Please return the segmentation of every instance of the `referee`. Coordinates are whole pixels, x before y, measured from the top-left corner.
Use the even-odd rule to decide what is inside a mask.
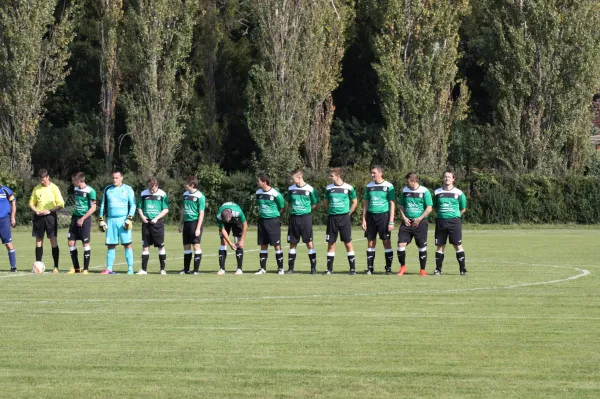
[[[33,213],[33,225],[32,236],[36,238],[36,245],[35,256],[37,262],[41,262],[43,255],[43,244],[44,234],[46,234],[51,243],[54,266],[52,273],[56,274],[59,273],[58,265],[59,261],[59,249],[56,236],[57,232],[58,224],[56,211],[64,207],[64,201],[59,189],[55,184],[50,182],[50,178],[47,169],[40,169],[38,175],[40,184],[35,187],[30,197],[29,206]]]

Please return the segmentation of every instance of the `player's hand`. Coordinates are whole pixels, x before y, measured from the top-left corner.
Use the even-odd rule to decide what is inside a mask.
[[[231,243],[230,242],[230,247],[233,251],[237,250],[237,246],[235,244]]]
[[[406,226],[411,226],[411,222],[410,219],[406,218],[408,217],[403,217],[403,221]]]
[[[243,238],[239,240],[238,241],[236,246],[238,247],[236,248],[243,248],[244,246],[244,240]]]
[[[417,227],[420,223],[422,219],[420,218],[414,218],[412,222],[412,226]]]
[[[367,229],[367,224],[365,219],[363,217],[362,223],[361,225],[363,230],[366,231]]]
[[[201,233],[200,229],[196,229],[195,232],[195,237],[199,237],[200,235],[200,231]]]
[[[130,230],[132,228],[133,222],[133,217],[129,216],[126,220],[123,226],[125,230]]]
[[[15,218],[11,218],[11,225],[12,227],[16,227],[16,222]]]
[[[180,224],[178,228],[178,232],[181,233],[182,233],[183,229],[183,226]]]
[[[49,215],[52,213],[48,210],[46,210],[42,212],[42,215]]]
[[[155,224],[157,223],[159,219],[157,218],[155,218],[151,220],[150,221],[151,224]]]
[[[106,232],[107,230],[107,224],[105,222],[103,217],[102,217],[100,218],[99,219],[99,228],[101,232]]]
[[[143,216],[141,218],[143,223],[145,224],[149,222],[149,219],[147,217]]]
[[[393,223],[389,224],[391,223],[388,223],[388,232],[392,232],[394,229],[394,225]]]
[[[81,227],[83,225],[84,221],[84,220],[85,219],[81,218],[79,219],[78,219],[76,223],[78,227]]]

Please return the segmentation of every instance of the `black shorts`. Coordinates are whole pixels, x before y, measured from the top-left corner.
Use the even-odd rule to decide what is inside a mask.
[[[304,243],[309,243],[313,241],[313,237],[312,214],[306,214],[304,215],[294,215],[290,216],[288,230],[287,243],[299,243],[301,237]]]
[[[438,246],[445,245],[448,237],[450,244],[455,245],[462,245],[462,218],[452,218],[450,219],[436,219],[435,240],[435,244]]]
[[[381,240],[390,240],[391,234],[388,230],[389,216],[389,212],[379,213],[373,213],[367,212],[366,218],[367,228],[365,232],[365,237],[369,240],[375,240],[378,235]]]
[[[91,217],[86,218],[83,223],[81,227],[80,227],[75,223],[82,217],[73,215],[71,221],[68,233],[68,240],[77,241],[81,241],[85,244],[90,243],[90,241],[92,222]]]
[[[233,236],[233,237],[239,240],[241,238],[243,230],[242,224],[238,223],[223,223],[223,228],[226,230],[227,234],[231,236],[231,232]],[[223,234],[219,233],[220,238],[223,238]]]
[[[164,247],[164,224],[163,219],[159,219],[156,224],[148,223],[142,223],[142,247],[149,247],[153,245],[155,247],[160,248]]]
[[[279,217],[266,219],[259,218],[258,226],[258,230],[257,241],[258,245],[269,245],[276,246],[281,245],[281,222]]]
[[[352,241],[352,228],[351,223],[350,214],[342,214],[340,215],[329,215],[328,218],[326,234],[326,242],[330,243],[334,243],[337,241],[338,233],[342,242],[348,243]]]
[[[418,248],[422,248],[427,245],[428,223],[425,219],[416,227],[412,226],[408,226],[402,222],[399,228],[398,237],[398,243],[405,243],[409,244],[414,236],[415,242]]]
[[[198,220],[188,221],[184,222],[182,233],[183,245],[200,244],[203,231],[203,226],[201,226],[199,236],[195,236],[195,231],[197,226]]]
[[[54,212],[52,212],[48,215],[39,216],[37,215],[33,216],[32,222],[33,224],[32,236],[38,238],[44,238],[44,232],[46,232],[48,238],[57,236],[57,230],[58,226],[57,219],[57,214]]]

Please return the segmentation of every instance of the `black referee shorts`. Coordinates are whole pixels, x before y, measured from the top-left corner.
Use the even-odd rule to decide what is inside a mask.
[[[34,215],[32,220],[33,226],[32,233],[32,237],[40,238],[44,237],[45,232],[48,238],[57,236],[57,231],[58,227],[57,216],[56,212],[51,212],[50,214],[38,216],[39,215]]]
[[[448,238],[451,245],[462,245],[462,218],[452,218],[450,219],[436,219],[435,240],[435,244],[438,246],[445,245]]]
[[[298,243],[301,237],[304,243],[308,243],[313,241],[313,237],[312,214],[306,214],[304,215],[294,215],[290,216],[287,239],[287,243]]]
[[[258,245],[269,245],[276,246],[281,245],[281,222],[279,217],[266,219],[259,218],[258,227],[258,234],[257,239]]]
[[[365,237],[369,240],[375,240],[378,235],[381,240],[390,240],[391,234],[388,230],[389,216],[389,212],[379,213],[373,213],[367,212],[366,218],[367,228],[365,232]]]
[[[338,233],[339,233],[341,241],[347,243],[351,242],[352,238],[351,234],[352,232],[350,215],[348,212],[347,214],[335,215],[329,215],[328,218],[326,234],[326,242],[330,243],[334,243],[337,241]]]
[[[418,248],[422,248],[427,245],[428,225],[427,221],[423,220],[418,226],[408,226],[402,222],[399,228],[398,237],[398,243],[405,243],[409,244],[414,236],[415,242]]]

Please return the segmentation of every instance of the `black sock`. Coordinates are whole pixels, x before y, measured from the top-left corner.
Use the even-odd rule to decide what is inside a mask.
[[[398,250],[397,253],[398,259],[401,267],[406,265],[406,251],[402,251]]]
[[[36,261],[39,262],[43,261],[42,260],[43,254],[43,247],[36,247],[35,252]]]
[[[78,250],[76,249],[72,250],[71,249],[70,253],[73,265],[75,270],[79,270],[80,268],[80,266],[78,258]]]
[[[289,253],[288,256],[288,264],[289,270],[294,270],[295,263],[296,257],[296,253]]]
[[[317,259],[316,252],[314,253],[309,253],[308,255],[311,266],[311,270],[314,269],[316,270],[317,266]]]
[[[91,257],[91,250],[85,250],[84,248],[84,270],[89,270],[90,261]]]
[[[198,272],[199,270],[200,265],[202,257],[202,253],[195,253],[194,256],[194,272]]]
[[[348,255],[349,266],[351,271],[354,270],[355,270],[355,256],[353,252],[351,255]]]
[[[142,254],[142,270],[146,271],[149,259],[149,254]]]
[[[192,253],[184,253],[184,270],[185,272],[189,272],[192,258]]]
[[[427,251],[420,251],[419,254],[419,258],[420,268],[421,270],[425,270],[426,269],[427,257]]]
[[[166,264],[166,254],[159,254],[160,271],[161,270],[165,270]]]
[[[464,251],[459,251],[461,252],[456,252],[456,257],[458,261],[460,270],[461,271],[465,270],[466,266],[465,254]]]
[[[373,270],[374,269],[375,251],[371,251],[367,250],[367,266],[369,270]]]
[[[225,270],[225,264],[227,256],[227,250],[221,250],[220,248],[219,253],[219,266],[221,270]]]
[[[444,258],[444,253],[436,252],[436,270],[437,270],[441,271]]]
[[[236,251],[237,268],[240,270],[242,270],[243,264],[243,260],[244,252],[243,248],[237,248]]]
[[[259,253],[260,259],[260,268],[266,270],[267,261],[268,257],[268,252],[261,252]]]
[[[279,251],[281,252],[276,252],[275,257],[276,255],[276,261],[278,269],[279,270],[283,270],[284,264],[284,258],[283,251]]]
[[[333,256],[327,255],[327,270],[331,272],[333,271],[333,267],[335,256]]]
[[[59,247],[57,246],[52,248],[52,255],[54,263],[54,268],[58,269],[59,261]]]
[[[386,271],[391,271],[392,264],[393,262],[393,251],[391,250],[387,251],[385,253],[386,266],[385,267]]]

